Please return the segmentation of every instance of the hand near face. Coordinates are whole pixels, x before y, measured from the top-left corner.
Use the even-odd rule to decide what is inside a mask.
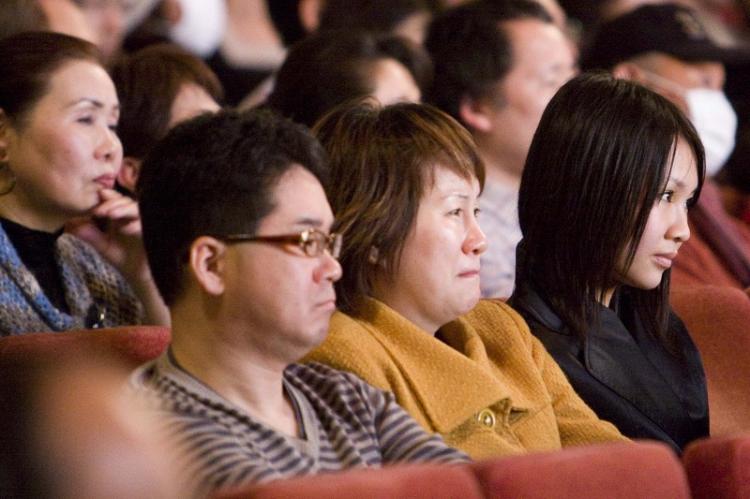
[[[133,284],[151,279],[141,237],[141,223],[137,202],[133,199],[123,195],[112,189],[103,189],[99,192],[100,202],[91,212],[91,217],[79,220],[68,226],[70,232],[89,243],[127,278]]]

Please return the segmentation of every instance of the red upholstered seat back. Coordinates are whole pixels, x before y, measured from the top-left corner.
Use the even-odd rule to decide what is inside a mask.
[[[399,466],[373,470],[360,470],[325,474],[278,481],[263,485],[258,485],[216,494],[215,499],[240,499],[245,498],[268,499],[285,499],[299,497],[314,499],[348,498],[357,499],[390,499],[394,498],[429,499],[457,498],[466,499],[479,499],[484,497],[475,478],[468,467],[426,464],[418,465]]]
[[[169,328],[156,326],[126,326],[114,328],[72,331],[56,333],[36,333],[0,338],[0,360],[7,358],[40,355],[53,356],[58,355],[63,356],[75,354],[85,351],[103,351],[121,360],[128,367],[135,367],[158,356],[167,348],[171,337]]]
[[[688,476],[691,489],[694,499],[741,499],[750,497],[750,435],[744,436],[714,438],[697,441],[688,446],[683,456],[683,460]]]
[[[686,499],[690,497],[687,480],[680,462],[668,447],[660,443],[620,443],[568,449],[561,451],[493,459],[462,466],[432,465],[418,465],[391,467],[380,470],[360,470],[283,480],[215,494],[213,499],[278,499],[296,497],[319,499],[353,498],[357,499],[426,498],[462,498],[586,499]]]
[[[672,307],[685,323],[702,357],[707,378],[711,424],[711,434],[715,436],[728,435],[750,430],[750,297],[739,289],[715,286],[702,286],[673,290],[671,294]]]
[[[566,449],[561,452],[530,454],[475,463],[473,467],[487,498],[513,498],[536,499],[561,498],[614,499],[637,498],[641,499],[690,498],[688,484],[679,460],[664,444],[639,442],[610,444]]]

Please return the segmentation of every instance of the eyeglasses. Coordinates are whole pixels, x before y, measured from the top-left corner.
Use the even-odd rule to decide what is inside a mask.
[[[223,236],[217,236],[217,238],[230,242],[262,242],[276,244],[293,244],[299,246],[308,257],[318,257],[327,251],[335,260],[339,257],[342,244],[342,235],[334,233],[328,234],[316,229],[309,229],[297,234],[271,236],[261,236],[246,234],[234,234]]]

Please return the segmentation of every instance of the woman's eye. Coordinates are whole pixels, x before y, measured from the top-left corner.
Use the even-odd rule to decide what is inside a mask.
[[[662,193],[660,199],[661,201],[672,202],[673,197],[675,192],[671,191],[664,191],[666,192]]]
[[[94,118],[90,116],[84,116],[79,118],[78,117],[77,122],[80,123],[87,124],[91,124],[94,122]]]
[[[457,208],[455,209],[450,211],[449,213],[450,215],[459,216],[463,213],[463,209],[461,208]]]
[[[475,218],[478,218],[481,212],[481,209],[479,208],[475,208],[473,213],[474,213]]]

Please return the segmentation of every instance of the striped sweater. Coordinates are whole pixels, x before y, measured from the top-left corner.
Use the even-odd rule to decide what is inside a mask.
[[[388,463],[434,461],[443,462],[463,462],[469,460],[464,454],[447,446],[439,436],[426,433],[394,400],[393,396],[372,387],[357,377],[319,364],[302,365],[292,364],[284,372],[284,387],[296,411],[301,437],[294,437],[282,433],[253,418],[181,369],[166,355],[138,369],[130,380],[135,389],[159,398],[158,411],[172,438],[185,458],[187,475],[196,480],[195,487],[201,494],[227,487],[355,467],[379,467]]]

